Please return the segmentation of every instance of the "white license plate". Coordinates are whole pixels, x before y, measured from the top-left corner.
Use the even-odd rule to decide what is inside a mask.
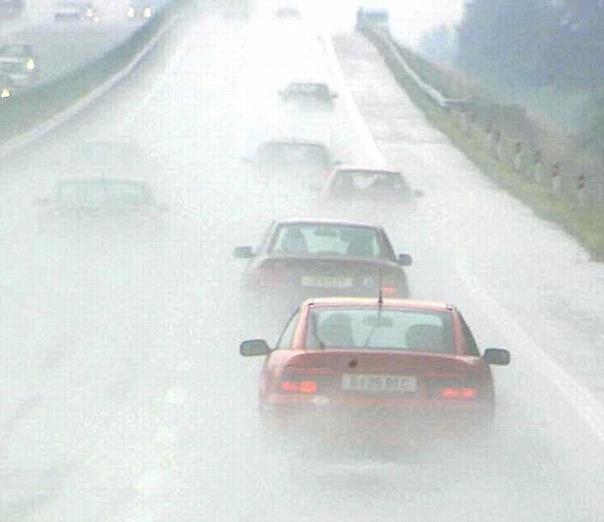
[[[335,276],[308,276],[301,276],[301,286],[308,287],[333,288],[350,288],[353,286],[353,282],[352,278],[348,278]]]
[[[378,393],[415,393],[417,390],[417,378],[412,376],[375,374],[343,374],[341,386],[343,391],[352,391]]]

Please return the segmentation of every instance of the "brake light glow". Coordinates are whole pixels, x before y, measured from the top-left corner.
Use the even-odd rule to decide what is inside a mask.
[[[440,393],[440,397],[448,399],[472,399],[476,398],[477,394],[477,389],[470,387],[455,387],[450,386],[441,388]]]
[[[310,380],[296,381],[291,381],[287,380],[285,381],[281,381],[281,390],[286,392],[293,393],[299,393],[312,394],[317,391],[317,386],[316,382]]]
[[[396,294],[397,291],[397,287],[391,286],[384,286],[386,287],[382,287],[382,293],[385,295],[392,295]]]

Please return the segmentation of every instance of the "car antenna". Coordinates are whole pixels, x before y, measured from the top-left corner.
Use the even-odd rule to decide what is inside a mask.
[[[378,310],[375,324],[372,327],[363,345],[363,349],[367,348],[376,330],[379,326],[383,308],[383,303],[382,280],[382,272],[383,271],[379,270],[379,275],[378,280],[379,284],[378,301]]]

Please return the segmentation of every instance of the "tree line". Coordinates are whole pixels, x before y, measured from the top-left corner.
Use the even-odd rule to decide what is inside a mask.
[[[592,101],[587,104],[582,134],[586,144],[598,147],[604,154],[604,0],[467,0],[463,19],[457,29],[457,51],[455,61],[458,66],[479,76],[487,76],[509,86],[525,88],[581,89],[592,93]]]

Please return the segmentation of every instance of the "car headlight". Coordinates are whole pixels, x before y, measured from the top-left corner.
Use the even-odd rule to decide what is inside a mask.
[[[6,87],[3,87],[0,91],[0,97],[4,99],[11,97],[12,94],[10,88]]]
[[[27,70],[33,71],[36,67],[36,65],[34,59],[30,58],[26,61],[25,66]]]
[[[133,7],[129,7],[127,12],[127,16],[130,18],[133,18],[135,14],[135,11]]]
[[[150,18],[152,13],[152,11],[150,7],[145,7],[143,11],[143,17],[148,18]]]

